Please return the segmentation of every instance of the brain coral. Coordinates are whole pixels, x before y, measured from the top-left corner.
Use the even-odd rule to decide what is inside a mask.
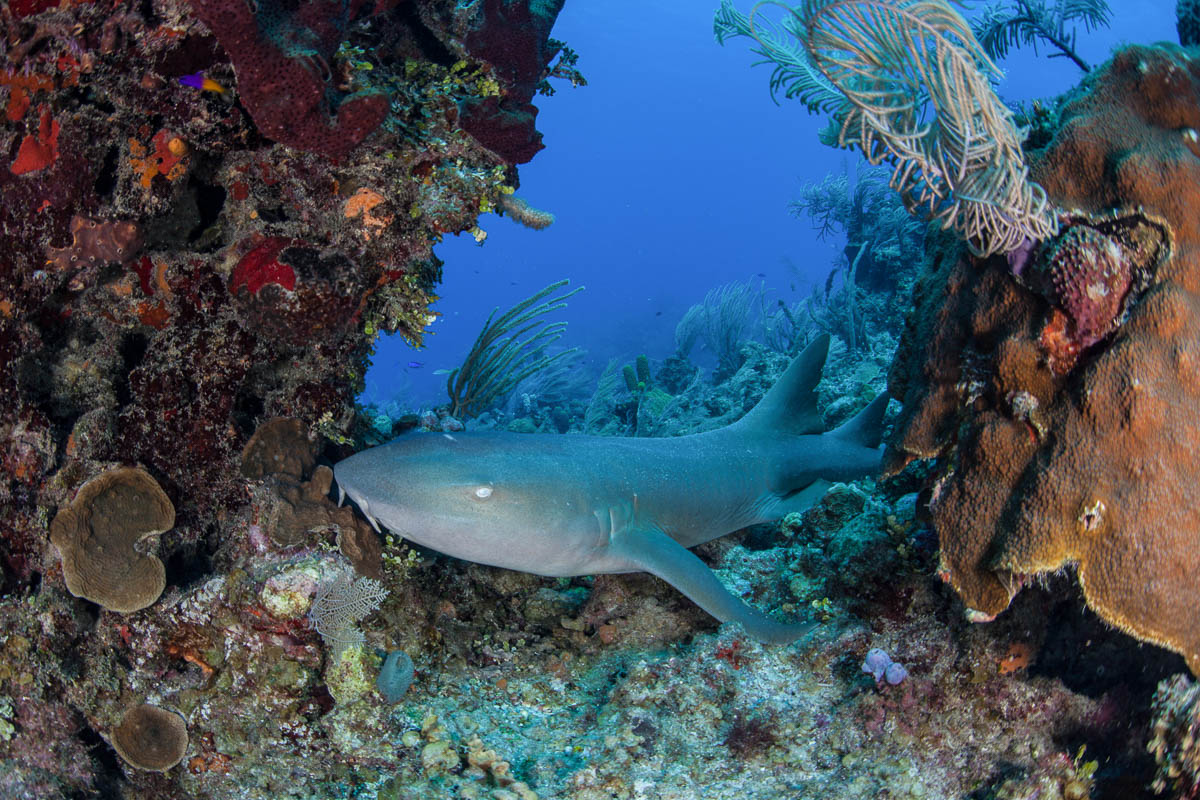
[[[1139,638],[1182,653],[1193,672],[1200,673],[1200,585],[1194,577],[1200,558],[1200,504],[1195,496],[1200,469],[1200,93],[1200,65],[1176,46],[1123,48],[1063,107],[1057,132],[1033,163],[1032,174],[1062,210],[1063,233],[1033,251],[1033,264],[1016,275],[1002,259],[976,260],[944,238],[916,292],[916,304],[888,384],[905,405],[887,456],[893,471],[914,458],[939,458],[930,507],[941,544],[941,576],[958,591],[974,619],[987,620],[1001,612],[1032,575],[1075,565],[1088,605],[1110,623]]]

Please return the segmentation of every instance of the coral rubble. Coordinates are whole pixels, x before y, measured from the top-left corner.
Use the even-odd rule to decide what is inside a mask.
[[[1200,124],[1200,67],[1181,48],[1167,46],[1124,48],[1061,107],[1059,128],[1033,162],[1033,174],[1064,212],[1059,236],[1007,262],[966,257],[953,245],[939,249],[917,289],[917,301],[889,384],[905,405],[889,454],[894,469],[915,458],[939,458],[930,509],[942,546],[941,576],[958,591],[974,619],[992,619],[1037,575],[1074,565],[1089,605],[1110,623],[1139,638],[1182,653],[1193,672],[1200,673],[1200,591],[1191,567],[1200,559],[1200,507],[1194,502],[1196,466],[1200,461],[1200,248],[1198,131]]]

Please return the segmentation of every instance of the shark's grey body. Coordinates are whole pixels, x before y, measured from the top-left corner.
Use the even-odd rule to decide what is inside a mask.
[[[883,396],[839,429],[821,435],[814,391],[828,347],[828,337],[820,337],[794,361],[777,384],[748,415],[729,427],[697,435],[659,439],[497,433],[411,434],[348,458],[334,467],[338,485],[371,520],[421,545],[462,559],[549,576],[648,571],[666,580],[718,619],[740,621],[752,636],[767,642],[789,642],[812,627],[778,623],[730,594],[703,563],[686,549],[755,523],[771,520],[813,504],[829,481],[854,479],[874,472],[879,465],[878,430],[886,400]]]

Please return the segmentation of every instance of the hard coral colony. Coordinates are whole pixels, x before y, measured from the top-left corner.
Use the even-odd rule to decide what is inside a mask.
[[[745,797],[748,784],[762,797],[1081,797],[1143,786],[1189,798],[1200,794],[1197,688],[1180,670],[1200,673],[1198,506],[1190,500],[1200,454],[1199,59],[1175,45],[1124,47],[1051,114],[1030,119],[1028,149],[979,68],[987,59],[965,22],[944,2],[804,2],[774,40],[724,3],[717,30],[753,36],[784,82],[824,69],[829,96],[809,104],[832,111],[868,157],[907,165],[904,201],[927,206],[958,233],[932,233],[886,390],[904,403],[885,456],[892,478],[798,486],[810,463],[790,463],[775,493],[812,508],[672,555],[677,581],[715,581],[738,607],[778,608],[810,635],[794,646],[763,645],[738,621],[721,625],[649,576],[605,575],[551,579],[452,561],[403,542],[332,498],[332,465],[422,419],[371,417],[356,402],[375,335],[387,331],[419,344],[442,265],[431,249],[445,234],[473,233],[484,209],[540,229],[554,219],[514,196],[520,166],[543,149],[533,99],[551,77],[582,85],[571,49],[548,37],[562,0],[364,2],[11,0],[0,9],[0,194],[0,797],[260,798],[391,797],[537,798]],[[713,293],[708,336],[723,341],[720,375],[705,381],[683,345],[655,371],[643,355],[623,384],[616,362],[587,404],[538,407],[552,382],[510,387],[525,400],[503,435],[573,431],[641,445],[647,431],[702,442],[752,409],[805,344],[834,342],[824,380],[805,382],[797,431],[848,427],[882,384],[895,337],[881,325],[896,298],[856,290],[851,266],[843,304],[789,308],[756,343],[725,317],[748,292]],[[871,114],[854,70],[881,69],[872,47],[912,65],[930,52],[899,46],[911,21],[940,25],[938,76],[973,93],[960,103],[941,85],[939,141],[902,136],[898,115]],[[995,184],[937,190],[913,164],[964,157],[960,178],[983,174],[952,131],[978,121],[991,128],[987,149],[1009,158]],[[467,423],[442,409],[424,414],[430,442],[505,420],[498,401]],[[886,8],[862,37],[835,47],[838,25],[866,6]],[[1200,40],[1200,4],[1179,3],[1184,45]],[[865,277],[885,271],[886,247],[854,250]],[[614,530],[639,518],[637,494],[600,522]],[[1100,621],[1171,651],[1139,650]],[[689,462],[708,479],[722,467],[716,454]],[[760,520],[760,496],[738,511],[728,519]],[[815,434],[802,460],[832,458]],[[1074,567],[1083,600],[1057,572]],[[897,231],[887,244],[900,252],[914,236]],[[1037,3],[1029,26],[1056,13]]]

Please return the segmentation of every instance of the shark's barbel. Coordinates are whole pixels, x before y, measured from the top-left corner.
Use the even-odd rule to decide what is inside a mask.
[[[769,521],[813,505],[831,481],[849,480],[871,474],[878,469],[880,429],[887,398],[883,394],[843,426],[823,434],[814,392],[828,351],[829,337],[824,334],[798,355],[768,394],[743,419],[723,429],[684,437],[655,439],[491,432],[407,435],[344,460],[333,469],[339,486],[371,521],[424,546],[466,560],[548,576],[645,571],[662,578],[721,621],[738,621],[753,638],[772,643],[788,642],[809,631],[814,625],[779,623],[731,594],[689,548],[752,524]]]

